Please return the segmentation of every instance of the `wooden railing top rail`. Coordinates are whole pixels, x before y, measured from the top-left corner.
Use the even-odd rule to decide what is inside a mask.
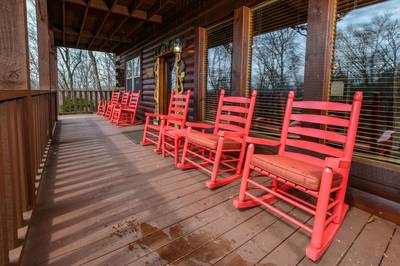
[[[36,96],[45,94],[56,93],[56,91],[40,90],[0,90],[0,101],[3,101],[17,99],[29,96]]]

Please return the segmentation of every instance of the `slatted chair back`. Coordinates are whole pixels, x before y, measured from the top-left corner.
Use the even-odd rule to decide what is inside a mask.
[[[110,103],[113,104],[118,104],[119,102],[120,95],[120,91],[113,91],[112,94]]]
[[[139,100],[140,94],[140,92],[132,92],[130,96],[128,107],[128,109],[135,110],[137,108]]]
[[[219,131],[230,131],[234,132],[243,133],[247,136],[249,134],[251,126],[251,122],[253,115],[256,99],[256,91],[254,90],[250,98],[245,97],[241,97],[225,96],[225,91],[221,90],[218,106],[214,130],[214,134],[218,134]]]
[[[167,126],[173,126],[177,125],[181,127],[183,127],[186,122],[189,108],[191,90],[187,90],[186,94],[171,93],[168,112],[168,117],[172,117],[175,119],[171,120],[167,120]]]
[[[130,91],[127,91],[123,93],[121,100],[121,105],[123,106],[127,106],[129,102],[131,92],[130,94]]]
[[[361,109],[362,97],[362,92],[358,91],[354,94],[353,104],[329,102],[311,101],[294,101],[294,92],[290,92],[287,102],[280,142],[279,154],[305,160],[311,163],[318,165],[323,166],[324,162],[319,155],[339,158],[343,158],[350,161],[352,157],[357,131],[357,127]],[[304,152],[288,151],[288,146],[311,152],[310,154],[304,154]],[[319,140],[319,142],[313,141],[310,137]],[[340,113],[342,115],[331,115]],[[343,118],[344,117],[349,117],[349,119]]]

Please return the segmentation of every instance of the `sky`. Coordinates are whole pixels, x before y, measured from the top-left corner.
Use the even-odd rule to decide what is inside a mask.
[[[373,17],[378,15],[382,15],[386,13],[392,13],[394,18],[400,18],[400,0],[390,0],[388,1],[384,1],[378,4],[374,4],[361,8],[356,9],[350,12],[343,18],[337,22],[337,27],[340,28],[346,27],[351,24],[355,25],[368,23]]]

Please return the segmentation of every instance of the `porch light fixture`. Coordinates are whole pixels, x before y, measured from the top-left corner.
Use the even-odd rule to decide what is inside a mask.
[[[177,37],[174,43],[174,52],[176,53],[180,53],[182,52],[182,48],[183,44],[182,39],[178,37],[178,39]]]

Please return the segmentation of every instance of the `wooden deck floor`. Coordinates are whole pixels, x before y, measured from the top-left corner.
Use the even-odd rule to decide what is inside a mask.
[[[175,169],[170,158],[164,159],[153,152],[153,147],[145,147],[133,143],[122,131],[133,131],[141,128],[117,129],[103,119],[93,115],[81,116],[61,116],[45,173],[40,189],[37,207],[32,217],[32,226],[29,232],[22,260],[22,265],[78,265],[83,264],[96,265],[100,264],[117,265],[161,265],[165,264],[184,265],[298,265],[313,265],[305,256],[305,248],[310,238],[296,227],[281,220],[261,207],[238,211],[232,205],[232,200],[238,193],[238,182],[212,191],[204,186],[207,176],[195,170],[183,171]],[[318,264],[322,265],[400,265],[400,227],[355,208],[351,208],[334,242]],[[310,216],[279,203],[288,212],[305,221],[310,221]]]

